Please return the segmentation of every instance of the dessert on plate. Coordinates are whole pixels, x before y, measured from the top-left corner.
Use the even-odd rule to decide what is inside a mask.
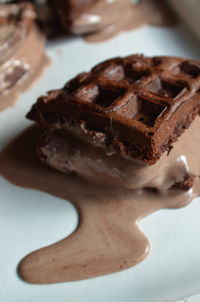
[[[67,82],[62,89],[53,90],[38,99],[28,114],[28,118],[36,122],[6,147],[0,155],[0,173],[12,183],[28,188],[39,190],[73,203],[79,214],[79,222],[75,231],[67,237],[58,242],[32,252],[23,258],[18,267],[18,273],[25,282],[41,284],[72,281],[95,277],[123,270],[132,267],[144,259],[149,251],[149,242],[139,228],[140,220],[155,211],[166,208],[179,208],[185,206],[200,193],[200,161],[199,152],[200,138],[199,134],[200,124],[200,61],[174,57],[145,57],[141,55],[132,55],[124,58],[113,58],[97,65],[89,72],[84,72]],[[48,165],[55,169],[50,169]]]
[[[200,110],[199,94],[200,84],[200,63],[196,61],[173,57],[156,57],[150,58],[139,55],[134,55],[123,58],[114,58],[97,65],[89,72],[83,72],[70,81],[61,89],[50,91],[45,96],[41,96],[28,114],[28,118],[35,121],[46,128],[45,132],[42,136],[38,145],[38,153],[42,161],[57,169],[67,173],[76,173],[86,178],[108,182],[117,183],[132,189],[151,188],[160,191],[165,191],[176,188],[187,190],[192,187],[194,179],[197,175],[189,168],[193,159],[184,157],[184,150],[176,150],[177,141],[198,115]]]

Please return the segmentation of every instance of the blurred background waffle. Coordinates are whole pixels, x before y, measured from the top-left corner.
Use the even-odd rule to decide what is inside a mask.
[[[105,4],[111,7],[115,10],[116,9],[114,4],[120,2],[119,0],[87,0],[83,1],[71,0],[61,0],[57,1],[47,0],[26,0],[29,2],[33,2],[36,6],[40,21],[43,25],[46,24],[45,29],[48,35],[63,35],[63,32],[70,31],[75,34],[86,33],[98,30],[109,23],[104,14],[103,19],[99,12]],[[166,2],[168,2],[172,8],[183,20],[198,37],[200,37],[200,17],[199,19],[200,4],[199,0],[167,0],[162,2],[161,6],[159,0],[160,9],[165,9]],[[145,2],[156,2],[156,0],[130,0],[133,6],[136,5],[136,11],[138,2],[142,7]],[[0,0],[0,3],[23,2],[20,0],[16,1],[6,0]],[[112,12],[111,16],[108,8],[108,15],[109,19],[114,18]],[[128,5],[128,0],[126,0],[126,5]],[[151,14],[156,13],[152,11]]]

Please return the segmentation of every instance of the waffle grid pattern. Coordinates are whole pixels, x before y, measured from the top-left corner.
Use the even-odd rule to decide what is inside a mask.
[[[167,58],[145,58],[142,56],[132,56],[124,58],[118,58],[107,61],[94,67],[90,73],[82,73],[65,85],[65,90],[68,100],[93,112],[98,112],[104,115],[108,115],[116,120],[125,119],[129,127],[138,126],[142,125],[145,132],[151,135],[155,125],[159,126],[164,116],[175,110],[175,108],[185,100],[191,97],[200,87],[200,65],[195,61],[186,61],[176,58],[172,59]]]
[[[93,144],[104,148],[108,154],[116,153],[123,157],[134,158],[152,164],[156,162],[164,152],[168,150],[178,138],[190,125],[194,119],[200,112],[200,62],[173,57],[155,57],[151,58],[140,55],[134,55],[124,58],[115,58],[99,64],[89,72],[80,74],[70,81],[61,89],[50,91],[46,96],[41,96],[26,117],[52,129],[64,129],[76,132],[87,139]]]

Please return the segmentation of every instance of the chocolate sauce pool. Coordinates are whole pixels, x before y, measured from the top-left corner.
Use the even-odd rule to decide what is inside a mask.
[[[186,192],[172,190],[165,194],[159,194],[150,190],[132,190],[117,186],[95,184],[75,176],[69,176],[53,169],[41,163],[36,154],[36,144],[43,130],[37,126],[33,126],[18,136],[0,155],[0,173],[12,183],[22,187],[36,189],[70,201],[74,204],[79,214],[79,224],[74,233],[59,242],[36,251],[26,256],[20,263],[18,267],[18,272],[21,278],[27,282],[39,284],[63,282],[90,278],[119,271],[131,267],[144,259],[149,251],[149,242],[139,228],[139,223],[142,218],[157,210],[165,208],[179,208],[188,204],[199,192],[200,185],[198,176],[195,179],[193,188]],[[179,139],[180,144],[185,143],[184,152],[187,156],[189,150],[191,155],[188,159],[189,166],[195,167],[196,171],[190,171],[198,174],[200,170],[200,162],[198,146],[200,145],[200,139],[197,131],[200,127],[200,118],[197,118],[189,129]]]

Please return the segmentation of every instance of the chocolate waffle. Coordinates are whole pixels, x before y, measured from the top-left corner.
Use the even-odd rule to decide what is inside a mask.
[[[137,159],[151,164],[155,163],[165,151],[170,149],[172,145],[191,123],[200,110],[200,62],[173,57],[156,57],[150,58],[139,55],[134,55],[123,58],[115,58],[97,65],[89,72],[80,74],[66,84],[62,89],[50,91],[47,95],[40,97],[26,117],[52,129],[65,129],[77,133],[95,145],[103,147],[108,154],[116,153],[125,158]]]

